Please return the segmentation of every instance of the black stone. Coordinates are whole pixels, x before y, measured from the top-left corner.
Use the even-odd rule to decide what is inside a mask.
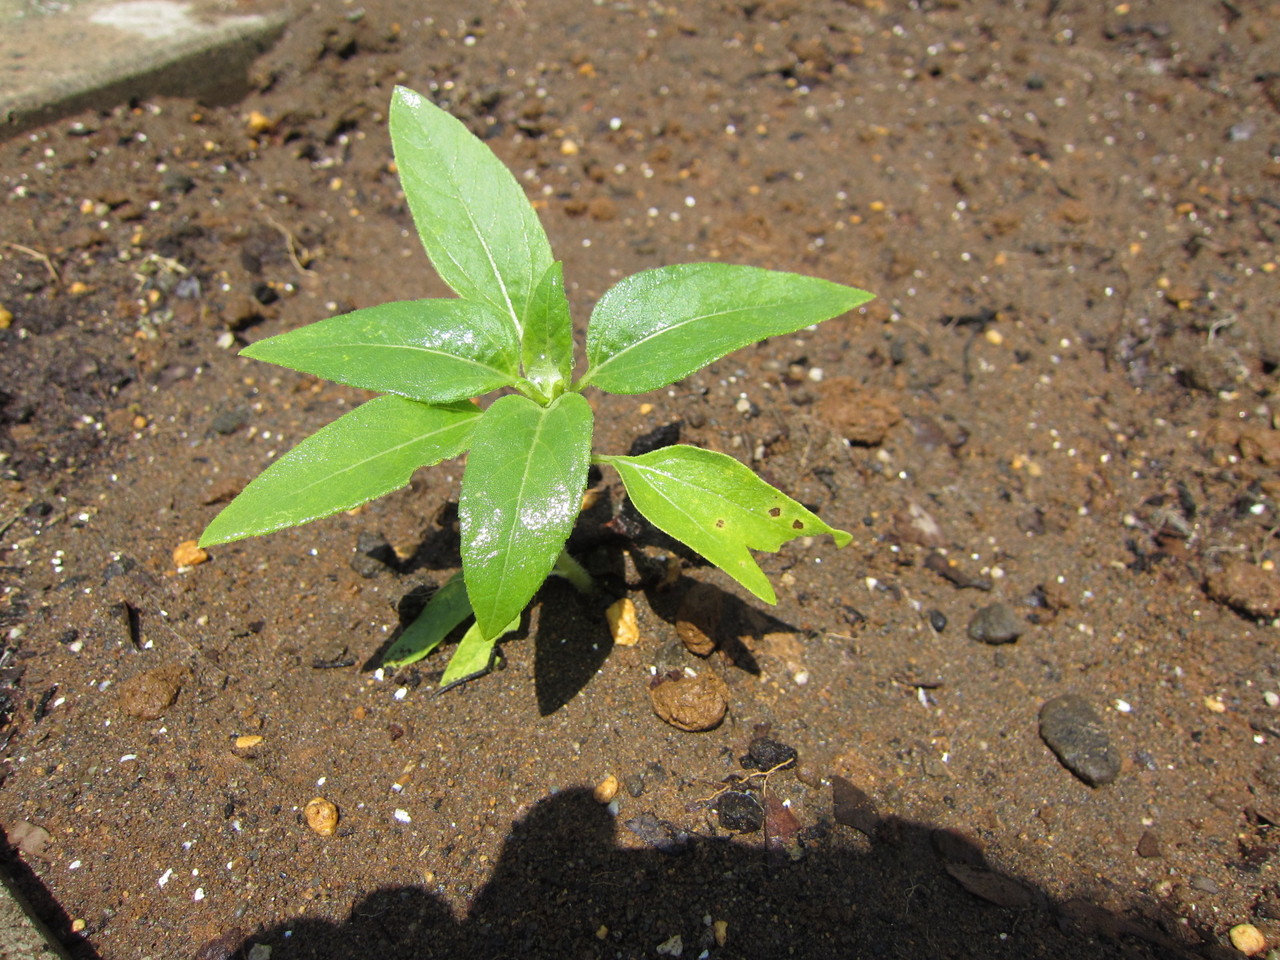
[[[756,797],[748,793],[737,791],[727,791],[718,797],[715,807],[721,828],[740,833],[752,833],[761,829],[764,819],[764,809]]]
[[[796,765],[797,751],[792,747],[770,738],[761,736],[752,740],[748,749],[748,754],[740,759],[741,766],[745,769],[752,769],[765,771],[779,768],[788,769]]]

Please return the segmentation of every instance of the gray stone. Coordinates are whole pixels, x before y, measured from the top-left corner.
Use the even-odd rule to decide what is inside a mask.
[[[1041,707],[1039,731],[1042,739],[1064,766],[1085,783],[1094,787],[1111,783],[1119,773],[1121,764],[1102,721],[1088,701],[1078,695],[1066,694],[1049,701]]]
[[[982,608],[975,613],[968,626],[968,634],[971,639],[994,645],[1011,643],[1017,640],[1025,630],[1026,622],[1020,618],[1005,604],[997,602]]]

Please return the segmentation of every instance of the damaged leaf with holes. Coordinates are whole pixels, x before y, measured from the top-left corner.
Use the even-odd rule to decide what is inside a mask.
[[[209,523],[199,543],[211,546],[330,516],[405,486],[418,468],[466,455],[459,505],[462,568],[390,645],[383,663],[396,668],[419,660],[461,633],[441,683],[449,686],[488,671],[498,639],[520,629],[524,611],[548,576],[561,575],[586,593],[596,589],[587,571],[565,551],[592,462],[616,469],[635,507],[657,527],[694,550],[765,602],[777,597],[751,551],[776,551],[795,538],[828,535],[841,547],[851,538],[726,455],[678,444],[635,457],[592,453],[593,411],[584,390],[635,395],[667,386],[733,351],[770,337],[788,335],[848,312],[873,297],[863,290],[807,276],[745,265],[694,263],[648,269],[620,281],[599,298],[586,326],[585,363],[575,381],[576,349],[563,271],[521,186],[490,148],[453,116],[403,86],[393,93],[389,117],[390,138],[405,197],[427,256],[455,297],[401,301],[368,307],[257,341],[242,355],[383,394],[338,418],[271,464]],[[478,399],[496,389],[505,394],[491,402]]]

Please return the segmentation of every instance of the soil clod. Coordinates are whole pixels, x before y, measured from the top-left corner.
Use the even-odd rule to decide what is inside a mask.
[[[175,702],[183,684],[190,676],[186,668],[180,664],[170,663],[136,675],[123,682],[118,689],[117,700],[120,709],[125,715],[145,720],[155,720],[162,716],[165,710]]]
[[[654,710],[661,719],[680,730],[695,732],[710,730],[719,725],[728,710],[729,689],[723,680],[710,669],[693,676],[681,671],[673,670],[656,678],[651,682],[648,693]]]

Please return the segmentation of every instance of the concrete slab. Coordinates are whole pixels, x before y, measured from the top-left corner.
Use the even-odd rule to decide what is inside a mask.
[[[108,108],[132,98],[160,95],[191,96],[208,103],[230,102],[246,93],[247,65],[278,37],[287,22],[287,9],[234,14],[213,0],[0,0],[0,139],[85,108]]]
[[[12,885],[7,876],[0,872],[0,960],[69,960],[69,955],[35,916],[26,902]]]

